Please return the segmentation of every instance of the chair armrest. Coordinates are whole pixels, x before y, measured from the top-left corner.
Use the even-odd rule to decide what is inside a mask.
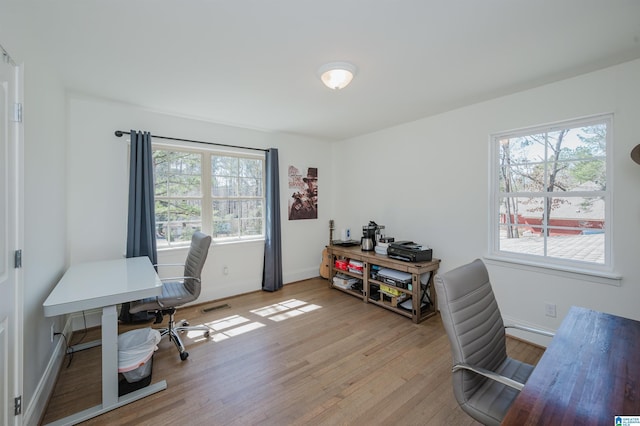
[[[472,366],[468,364],[457,364],[453,366],[452,371],[453,372],[464,369],[471,371],[503,384],[517,390],[523,390],[524,384],[507,377],[498,374],[489,370],[479,367]]]
[[[179,280],[192,279],[198,281],[200,281],[200,278],[188,276],[176,276],[178,277],[174,277],[160,278],[160,281],[172,281]]]
[[[554,337],[555,333],[550,332],[543,330],[529,327],[516,324],[511,324],[509,325],[505,325],[505,329],[508,328],[512,328],[537,334],[549,337]]]

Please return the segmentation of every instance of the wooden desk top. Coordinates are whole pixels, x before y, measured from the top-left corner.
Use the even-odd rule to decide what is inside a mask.
[[[614,415],[640,415],[640,322],[579,307],[572,307],[523,389],[512,405],[502,424],[522,426],[531,424],[542,425],[578,424],[589,425],[614,425]]]

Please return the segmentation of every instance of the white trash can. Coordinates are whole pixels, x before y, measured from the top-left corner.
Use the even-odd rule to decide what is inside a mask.
[[[119,384],[119,396],[146,386],[151,383],[152,359],[154,352],[158,349],[157,345],[161,339],[160,331],[147,327],[149,328],[136,329],[123,333],[118,336],[118,372],[122,374],[125,380],[130,384],[137,384],[132,386],[122,383]]]

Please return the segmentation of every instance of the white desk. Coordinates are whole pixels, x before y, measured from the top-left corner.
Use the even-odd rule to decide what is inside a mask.
[[[118,322],[116,305],[134,300],[160,295],[162,291],[162,284],[148,257],[124,259],[77,264],[69,268],[43,304],[45,316],[49,317],[98,308],[103,308],[101,323],[102,357],[102,404],[90,408],[54,422],[53,425],[73,425],[167,388],[166,381],[158,382],[118,398]]]

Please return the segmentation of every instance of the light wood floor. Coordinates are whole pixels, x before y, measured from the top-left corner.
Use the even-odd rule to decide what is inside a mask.
[[[192,325],[206,323],[214,329],[211,339],[203,339],[200,332],[184,339],[190,357],[182,362],[174,345],[164,338],[153,360],[153,382],[166,379],[168,389],[85,422],[89,425],[163,425],[172,424],[199,425],[370,425],[374,424],[413,425],[477,425],[457,406],[451,387],[451,360],[449,346],[439,315],[416,325],[404,317],[327,287],[327,281],[318,278],[287,285],[276,293],[258,292],[179,310],[176,318],[189,320]],[[100,403],[100,348],[75,353],[69,367],[67,356],[43,420],[47,423]],[[539,348],[508,338],[508,352],[512,356],[535,365],[543,351]],[[90,330],[84,341],[99,337],[99,330]],[[203,309],[225,305],[229,306],[203,313]],[[121,333],[132,326],[120,326]],[[76,332],[75,341],[83,333]]]

